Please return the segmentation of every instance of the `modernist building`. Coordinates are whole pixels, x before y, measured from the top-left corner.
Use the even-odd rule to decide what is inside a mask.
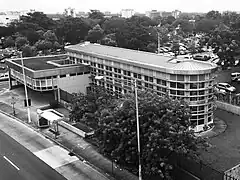
[[[53,91],[55,95],[56,100],[60,100],[60,90],[67,91],[65,92],[71,93],[86,92],[86,87],[89,86],[89,81],[90,67],[86,65],[80,64],[73,64],[66,55],[58,55],[54,56],[42,56],[26,58],[22,58],[24,65],[26,81],[26,85],[33,90],[42,92],[45,91]],[[21,59],[7,59],[6,62],[9,68],[9,79],[10,89],[12,86],[20,83],[23,84],[24,82]]]
[[[125,79],[130,81],[134,78],[137,79],[137,84],[139,89],[144,88],[152,89],[162,95],[168,93],[171,98],[183,98],[189,103],[192,113],[190,121],[197,124],[195,131],[201,131],[205,124],[213,123],[213,110],[214,106],[213,97],[214,73],[217,67],[215,64],[200,61],[181,59],[176,59],[171,57],[167,57],[152,53],[145,52],[113,47],[105,46],[97,44],[85,43],[81,44],[69,46],[65,48],[71,61],[77,64],[87,64],[91,66],[91,74],[95,76],[105,76],[105,80],[99,80],[93,79],[93,83],[104,87],[108,90],[117,93],[122,94],[132,90],[133,88],[131,83],[124,82]],[[117,79],[122,79],[123,81],[115,80]]]

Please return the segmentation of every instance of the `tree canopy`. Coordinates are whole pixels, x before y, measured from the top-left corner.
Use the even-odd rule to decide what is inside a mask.
[[[190,110],[187,104],[183,101],[173,100],[168,97],[161,97],[152,92],[140,91],[139,90],[138,99],[141,146],[141,160],[144,165],[143,168],[143,173],[147,176],[156,175],[167,178],[169,177],[172,167],[167,160],[167,156],[160,152],[164,150],[173,151],[182,154],[195,156],[197,151],[203,144],[203,140],[194,136],[193,131],[189,130],[190,125],[189,120],[190,114]],[[136,168],[138,164],[137,137],[136,128],[136,113],[134,97],[131,93],[119,99],[118,99],[101,89],[96,92],[85,95],[81,94],[77,94],[73,100],[72,113],[71,111],[70,119],[83,122],[89,125],[93,125],[96,130],[95,136],[98,140],[101,152],[109,156],[120,164],[132,168],[132,170],[136,172]]]

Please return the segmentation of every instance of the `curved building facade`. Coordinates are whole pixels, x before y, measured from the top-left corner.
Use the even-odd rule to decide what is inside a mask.
[[[105,87],[108,91],[116,93],[120,95],[129,92],[133,90],[132,83],[127,83],[126,80],[132,81],[132,79],[137,79],[137,83],[139,90],[144,88],[154,90],[160,95],[168,95],[173,98],[183,99],[188,102],[191,109],[191,115],[190,122],[197,125],[195,131],[202,131],[204,126],[213,123],[213,89],[215,73],[217,66],[211,63],[193,60],[177,59],[171,57],[161,56],[157,54],[120,48],[87,43],[70,46],[65,48],[70,59],[74,63],[87,64],[91,66],[91,75],[96,76],[103,76],[106,78],[99,80],[93,79],[91,83]]]

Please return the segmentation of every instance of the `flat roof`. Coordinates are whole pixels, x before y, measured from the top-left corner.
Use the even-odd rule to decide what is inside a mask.
[[[171,70],[197,71],[213,69],[217,67],[216,65],[208,62],[204,62],[195,60],[190,60],[182,58],[177,58],[177,60],[176,61],[174,57],[165,56],[147,52],[127,49],[123,48],[107,46],[98,44],[94,44],[85,42],[85,43],[75,45],[71,45],[64,48],[67,50],[72,51],[82,52],[87,54],[98,55],[111,58],[114,58],[119,61],[125,61],[138,63],[140,64],[163,68]]]
[[[62,66],[51,62],[59,61],[63,60],[61,61],[67,60],[68,55],[55,55],[51,56],[41,56],[33,57],[23,58],[23,62],[25,67],[34,71],[45,70],[60,68],[66,67],[79,66],[81,65],[79,64],[67,64],[63,66]],[[21,66],[21,59],[19,58],[15,59],[10,59],[7,61],[15,63]]]

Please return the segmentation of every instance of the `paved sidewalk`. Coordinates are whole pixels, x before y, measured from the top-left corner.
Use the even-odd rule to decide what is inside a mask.
[[[31,107],[31,115],[32,123],[29,125],[37,131],[41,133],[45,136],[66,149],[73,152],[77,156],[81,159],[85,160],[88,164],[95,168],[100,172],[106,175],[109,179],[124,180],[136,180],[139,178],[127,171],[115,166],[111,161],[104,157],[99,153],[95,150],[94,146],[87,142],[82,138],[78,135],[75,134],[60,126],[59,128],[60,134],[56,140],[55,135],[48,130],[50,129],[41,129],[37,128],[37,119],[36,108]],[[27,115],[27,111],[25,107],[20,103],[16,103],[15,106],[16,115],[15,116],[18,120],[24,122],[22,123],[28,124],[27,121],[28,120]],[[0,105],[0,110],[6,114],[13,115],[12,105],[8,98],[1,98]],[[6,97],[11,96],[11,91],[8,91]]]
[[[214,125],[213,129],[210,130],[205,132],[202,132],[199,136],[206,138],[211,138],[215,137],[220,134],[224,132],[225,132],[226,128],[227,128],[227,124],[221,119],[217,117],[215,117],[214,121]]]

